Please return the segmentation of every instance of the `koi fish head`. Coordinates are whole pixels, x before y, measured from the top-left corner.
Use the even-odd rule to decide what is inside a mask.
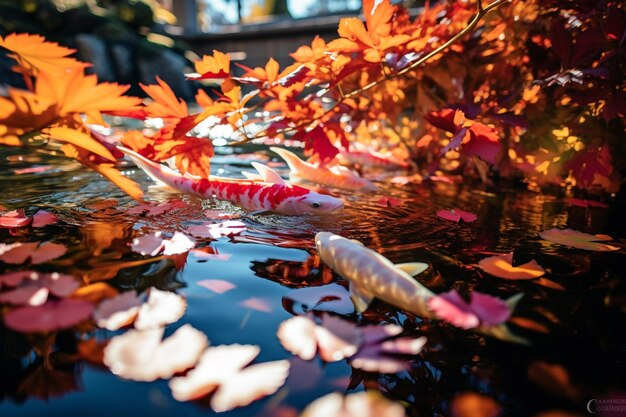
[[[334,213],[342,210],[344,206],[343,200],[334,197],[313,192],[310,192],[305,195],[289,199],[285,203],[286,208],[293,214],[321,214]]]

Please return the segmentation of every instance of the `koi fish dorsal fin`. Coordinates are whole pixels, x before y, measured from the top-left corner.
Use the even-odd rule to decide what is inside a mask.
[[[355,172],[348,168],[342,166],[336,165],[329,168],[329,170],[335,174],[352,178],[360,178]]]
[[[241,174],[247,179],[253,181],[261,181],[264,179],[257,173],[256,173],[245,171],[241,171]]]
[[[356,311],[360,313],[366,310],[371,303],[375,295],[361,289],[355,285],[350,281],[349,289],[350,293],[350,297],[354,304]]]
[[[302,160],[294,153],[286,149],[275,147],[270,147],[271,151],[279,155],[287,164],[290,170],[290,175],[294,175],[297,174],[302,166],[308,164],[308,163]]]
[[[412,276],[418,275],[425,271],[430,266],[426,263],[418,262],[412,262],[410,263],[405,263],[395,264],[395,267],[407,273]]]
[[[252,166],[257,170],[261,177],[264,182],[276,184],[285,184],[285,182],[280,175],[270,168],[265,165],[255,162],[251,162]]]

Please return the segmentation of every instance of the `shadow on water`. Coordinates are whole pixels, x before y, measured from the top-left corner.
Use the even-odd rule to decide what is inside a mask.
[[[150,199],[163,202],[176,198],[186,202],[180,208],[155,216],[128,213],[136,204],[99,176],[54,157],[24,156],[14,153],[4,157],[0,172],[1,205],[7,209],[25,208],[29,214],[41,208],[56,212],[61,222],[39,229],[0,229],[0,242],[51,240],[69,246],[66,256],[38,267],[38,271],[64,271],[88,283],[106,282],[121,290],[156,288],[174,290],[186,295],[188,306],[185,316],[165,332],[169,334],[186,322],[207,334],[212,344],[250,343],[261,346],[260,361],[288,358],[293,366],[286,386],[277,395],[226,414],[230,416],[272,416],[277,406],[301,408],[327,392],[372,389],[405,403],[409,416],[451,415],[462,399],[490,405],[504,415],[525,416],[555,409],[585,416],[588,400],[624,393],[626,388],[625,285],[626,258],[623,249],[617,253],[594,253],[564,247],[538,239],[537,232],[554,227],[609,234],[623,242],[626,237],[622,207],[586,209],[565,204],[561,198],[514,189],[497,191],[440,182],[400,187],[385,186],[381,195],[342,194],[347,201],[345,213],[326,217],[286,217],[269,214],[250,216],[228,203],[205,201],[155,190],[148,193]],[[407,371],[389,375],[363,372],[350,367],[345,361],[328,364],[294,358],[283,349],[275,336],[278,325],[293,314],[293,306],[282,297],[291,289],[343,281],[322,264],[314,249],[313,236],[321,229],[357,239],[396,262],[423,261],[431,266],[419,279],[436,293],[455,288],[465,293],[474,289],[504,298],[523,291],[524,295],[511,328],[534,342],[532,348],[508,344],[405,314],[377,300],[364,314],[350,317],[360,323],[394,323],[403,326],[407,335],[426,335],[429,342]],[[51,336],[25,336],[0,325],[0,416],[70,416],[89,410],[89,415],[199,416],[213,413],[203,402],[178,403],[171,397],[166,382],[140,383],[122,380],[86,356],[87,339],[102,343],[117,333],[100,330],[81,336],[70,330]],[[176,256],[142,257],[129,249],[134,236],[160,231],[167,235],[215,217],[218,212],[231,213],[246,226],[242,233],[216,239],[197,239],[198,246],[204,253],[225,255],[207,258],[198,253]],[[535,259],[547,270],[550,284],[533,281],[509,281],[490,277],[475,267],[479,260],[493,253],[514,251],[516,259]],[[452,224],[435,216],[438,209],[455,207],[478,214],[477,222]],[[197,283],[208,278],[230,281],[236,289],[216,295]],[[241,170],[240,158],[234,165],[214,164],[213,169],[229,174]],[[126,172],[146,189],[150,181],[130,166]],[[14,173],[32,165],[47,167],[39,172]],[[264,305],[262,309],[249,308],[251,297]],[[395,208],[380,199],[382,194],[393,199]]]

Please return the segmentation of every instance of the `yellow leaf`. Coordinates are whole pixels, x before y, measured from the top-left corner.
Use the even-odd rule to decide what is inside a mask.
[[[75,50],[61,46],[54,42],[45,41],[45,38],[39,35],[27,34],[17,34],[13,33],[8,35],[4,38],[0,37],[0,46],[12,52],[8,56],[15,59],[27,74],[34,75],[40,71],[57,72],[63,72],[69,69],[80,69],[81,71],[90,64],[77,61],[76,59],[66,57],[75,52]]]

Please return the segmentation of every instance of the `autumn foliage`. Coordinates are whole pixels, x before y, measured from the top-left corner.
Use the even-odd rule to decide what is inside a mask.
[[[337,38],[329,42],[317,37],[291,54],[294,63],[283,68],[271,57],[262,69],[232,64],[228,55],[217,51],[195,63],[195,72],[188,77],[220,84],[211,94],[199,89],[194,105],[179,100],[168,85],[158,78],[155,85],[141,86],[151,100],[145,105],[137,98],[124,96],[125,87],[110,83],[98,83],[95,76],[83,74],[88,65],[68,57],[73,51],[35,35],[13,34],[0,39],[0,44],[16,62],[15,70],[24,75],[29,90],[9,89],[8,97],[0,97],[0,145],[27,146],[42,140],[112,180],[137,200],[142,198],[139,188],[115,169],[115,161],[122,156],[112,144],[117,140],[155,162],[173,159],[179,171],[206,178],[213,153],[212,138],[198,137],[194,128],[202,123],[230,126],[232,143],[269,139],[292,139],[302,142],[307,153],[321,163],[330,163],[341,150],[353,148],[357,142],[406,160],[412,160],[424,175],[479,173],[485,181],[494,175],[523,178],[532,187],[547,183],[613,191],[619,187],[625,169],[626,63],[626,13],[622,2],[607,0],[587,2],[548,0],[474,2],[450,1],[428,6],[413,19],[408,10],[385,1],[363,0],[363,18],[351,17],[340,20]],[[163,119],[163,127],[152,132],[127,132],[121,138],[107,138],[95,133],[89,125],[105,125],[102,114]]]

